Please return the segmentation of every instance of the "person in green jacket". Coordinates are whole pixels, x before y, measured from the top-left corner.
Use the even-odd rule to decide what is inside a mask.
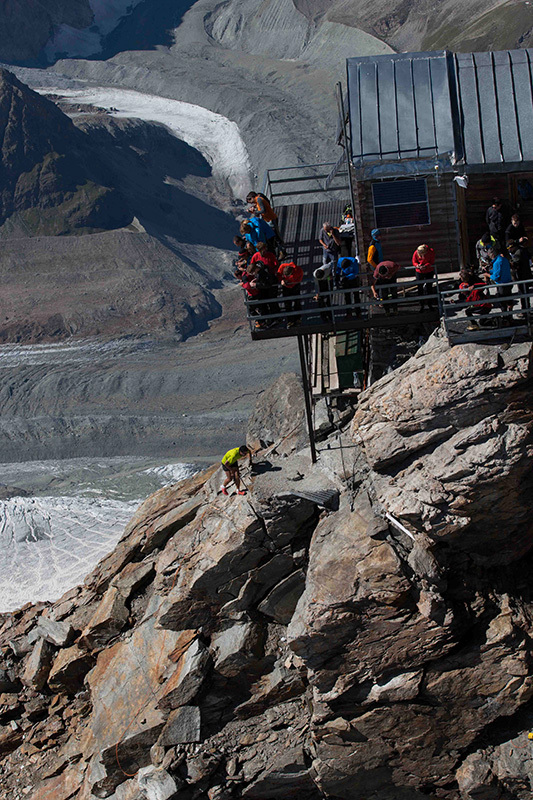
[[[245,495],[246,491],[240,488],[241,485],[238,460],[248,456],[250,466],[252,466],[252,454],[248,447],[244,445],[230,450],[223,456],[221,464],[225,474],[225,478],[221,488],[221,494],[228,495],[227,487],[232,480],[235,484],[239,495]]]

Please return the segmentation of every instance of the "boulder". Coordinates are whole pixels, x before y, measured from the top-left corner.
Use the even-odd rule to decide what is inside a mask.
[[[94,614],[83,631],[80,640],[80,644],[89,650],[98,649],[104,646],[120,632],[126,624],[129,613],[124,597],[119,588],[111,585],[104,595]]]
[[[169,659],[179,640],[179,634],[172,631],[157,629],[154,611],[157,607],[158,597],[147,608],[145,620],[134,630],[130,638],[108,647],[100,652],[94,667],[86,677],[92,700],[92,711],[84,738],[84,755],[86,759],[93,758],[95,776],[90,779],[90,786],[107,787],[114,791],[124,777],[116,761],[117,747],[121,766],[128,773],[150,764],[150,748],[157,740],[165,723],[166,715],[156,708],[162,682],[169,667]],[[95,769],[98,762],[103,765],[100,773]]]
[[[161,626],[177,630],[210,624],[221,605],[235,598],[248,576],[249,571],[258,566],[268,554],[269,543],[262,521],[252,509],[245,498],[238,497],[230,504],[225,504],[219,499],[212,504],[208,513],[184,528],[169,553],[164,553],[158,563],[158,572],[177,570],[177,577],[168,595],[161,603],[159,618]],[[220,591],[221,587],[227,587],[231,582],[232,590]]]
[[[199,691],[210,667],[211,658],[208,650],[199,639],[195,639],[180,658],[177,663],[176,669],[165,685],[158,706],[162,708],[172,709],[189,704]]]
[[[86,675],[93,663],[93,659],[86,651],[81,649],[78,645],[74,645],[68,648],[60,650],[53,663],[48,679],[48,685],[51,689],[56,691],[77,692],[83,687],[83,683]]]
[[[298,601],[305,588],[305,574],[303,570],[297,570],[282,581],[272,590],[258,606],[258,610],[267,616],[284,625],[288,625],[292,617]]]
[[[287,454],[306,445],[307,439],[305,424],[305,403],[301,378],[294,373],[284,373],[269,387],[259,396],[254,410],[248,422],[247,435],[247,443],[254,451],[276,444],[276,453]]]
[[[39,639],[35,644],[31,653],[28,659],[21,679],[24,684],[40,692],[45,686],[49,676],[55,651],[54,647],[44,639]]]
[[[215,654],[214,661],[214,669],[220,674],[226,677],[237,677],[239,673],[248,669],[262,656],[262,631],[259,625],[249,621],[245,621],[224,629],[212,637],[211,648]]]
[[[198,742],[201,740],[201,720],[200,709],[195,706],[189,706],[185,705],[171,711],[158,741],[160,745],[168,747],[178,744]]]
[[[74,632],[70,624],[56,621],[48,617],[41,616],[38,621],[36,626],[29,635],[29,640],[35,641],[40,637],[56,647],[64,647],[68,645],[74,636]]]
[[[140,770],[137,777],[138,784],[144,797],[148,800],[169,800],[175,796],[178,787],[175,781],[167,771],[151,765]]]
[[[305,755],[301,746],[286,750],[270,762],[256,780],[249,784],[243,791],[241,796],[250,800],[269,800],[280,797],[287,798],[301,798],[301,800],[319,800],[323,796],[311,777],[311,770],[307,763]]]
[[[533,545],[532,502],[526,495],[531,476],[533,438],[529,375],[530,343],[519,344],[507,349],[495,345],[469,344],[450,347],[444,339],[433,336],[417,354],[394,372],[378,381],[361,395],[352,425],[352,434],[370,468],[369,485],[377,506],[417,530],[426,532],[433,540],[459,547],[486,564],[508,563],[526,554]]]

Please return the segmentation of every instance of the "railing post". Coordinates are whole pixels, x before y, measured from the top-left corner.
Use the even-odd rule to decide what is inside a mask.
[[[298,345],[302,378],[308,431],[312,463],[317,463],[317,457],[313,425],[311,401],[311,392],[309,383],[308,370],[304,342],[304,336],[298,333]]]

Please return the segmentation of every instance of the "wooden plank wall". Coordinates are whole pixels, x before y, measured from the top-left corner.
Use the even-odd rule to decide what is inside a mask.
[[[474,174],[469,176],[469,185],[465,191],[467,224],[468,228],[468,246],[471,259],[475,259],[475,245],[477,241],[487,230],[485,219],[486,212],[491,203],[494,196],[499,196],[506,205],[509,213],[516,211],[520,214],[523,223],[528,231],[530,243],[533,243],[533,200],[522,200],[517,189],[517,182],[521,179],[527,179],[533,186],[533,174],[528,173]]]
[[[427,175],[427,183],[431,225],[382,229],[382,240],[384,257],[398,262],[403,267],[412,266],[412,256],[415,250],[420,244],[425,243],[433,247],[436,253],[437,267],[439,273],[459,270],[458,230],[455,197],[455,185],[450,175],[441,176],[441,185],[438,187],[435,175]],[[374,214],[371,181],[363,183],[364,191],[358,193],[361,211],[361,227],[363,231],[363,246],[361,246],[361,254],[365,260],[370,240],[370,231],[376,227]]]

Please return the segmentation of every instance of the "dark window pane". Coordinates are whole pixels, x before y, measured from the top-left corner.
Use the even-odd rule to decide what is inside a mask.
[[[376,223],[377,227],[401,227],[425,225],[430,224],[426,179],[421,180],[410,180],[388,181],[372,184]]]
[[[426,180],[401,180],[399,181],[388,181],[372,184],[374,202],[374,206],[391,205],[406,203],[427,202]]]
[[[376,215],[376,224],[378,228],[397,227],[424,225],[429,224],[429,217],[427,203],[421,204],[389,206],[376,207],[375,211]]]

